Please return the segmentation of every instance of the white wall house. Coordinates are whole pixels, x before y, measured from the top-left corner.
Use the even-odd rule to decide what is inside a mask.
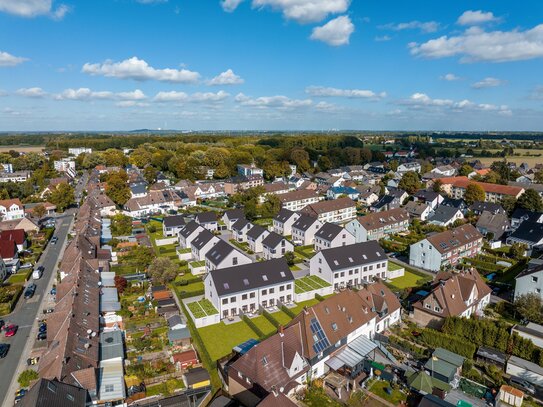
[[[535,267],[531,267],[523,271],[517,275],[515,285],[515,289],[514,296],[516,300],[520,295],[532,294],[536,294],[543,302],[543,266],[537,266]]]
[[[378,212],[359,217],[348,223],[345,227],[355,238],[357,243],[373,240],[378,240],[385,237],[390,234],[402,232],[408,230],[410,218],[408,213],[402,208],[390,209],[392,210]]]
[[[345,246],[322,250],[314,255],[310,261],[310,274],[317,276],[330,283],[336,291],[338,289],[352,286],[357,287],[365,282],[369,282],[376,278],[386,278],[387,271],[388,259],[384,251],[377,242],[371,241]]]
[[[308,205],[313,204],[319,202],[322,198],[316,191],[312,190],[299,190],[277,195],[277,196],[281,202],[283,209],[287,209],[294,212],[298,211],[302,209]]]
[[[241,218],[233,224],[232,229],[233,238],[238,242],[247,242],[247,233],[253,228],[253,224],[248,221],[246,218]]]
[[[179,245],[182,248],[189,248],[193,239],[197,236],[205,229],[193,221],[192,221],[188,223],[182,228],[181,228],[178,235]]]
[[[259,253],[263,251],[263,247],[262,242],[264,239],[270,232],[266,229],[259,225],[255,225],[247,234],[247,241],[249,245],[249,249],[255,253]]]
[[[301,213],[310,216],[318,218],[318,220],[322,222],[339,223],[343,223],[355,218],[356,216],[356,204],[352,199],[346,197],[333,200],[322,201],[314,204],[310,204],[301,210]]]
[[[256,312],[260,307],[265,308],[275,307],[280,304],[285,304],[293,302],[294,296],[294,278],[285,259],[274,259],[266,261],[259,262],[211,271],[204,280],[205,292],[205,298],[211,301],[220,314],[221,318],[226,318],[246,313]]]
[[[214,270],[236,266],[250,263],[253,261],[240,251],[236,249],[231,245],[222,240],[221,240],[210,250],[209,250],[205,256],[205,267],[207,272]]]
[[[177,215],[173,216],[168,216],[163,219],[163,235],[167,237],[178,236],[179,232],[185,225],[185,219],[183,215]]]
[[[330,223],[325,223],[317,232],[315,235],[315,240],[314,247],[315,251],[319,251],[324,249],[350,245],[355,243],[355,237],[348,231],[344,228],[336,224]]]
[[[292,227],[293,223],[297,221],[301,214],[296,213],[287,209],[281,209],[278,213],[273,220],[273,231],[280,235],[287,236],[292,235]]]
[[[322,227],[322,223],[317,219],[306,215],[301,215],[298,219],[292,226],[292,239],[295,244],[298,243],[305,246],[313,244],[314,242],[315,233]]]
[[[15,199],[0,200],[0,219],[4,221],[8,221],[13,220],[20,219],[24,218],[24,209],[23,205],[20,200],[17,198]]]
[[[196,261],[201,261],[205,259],[205,255],[209,252],[209,250],[217,244],[221,240],[216,236],[214,235],[206,229],[204,229],[193,239],[190,245],[193,259]]]
[[[263,250],[263,257],[268,260],[276,258],[282,258],[288,252],[294,252],[294,245],[288,240],[284,237],[274,232],[270,232],[262,242]]]
[[[227,230],[231,230],[233,225],[240,219],[245,218],[244,212],[243,209],[232,209],[225,211],[225,212],[222,217],[222,221],[223,221],[225,225]]]

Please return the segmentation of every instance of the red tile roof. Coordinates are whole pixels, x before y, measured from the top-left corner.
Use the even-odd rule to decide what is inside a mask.
[[[10,240],[14,241],[17,245],[20,245],[24,243],[25,239],[25,231],[22,229],[13,229],[11,230],[5,230],[1,232],[0,233],[0,240]]]
[[[9,259],[14,258],[17,252],[17,250],[15,242],[11,240],[0,240],[0,255],[2,259]]]

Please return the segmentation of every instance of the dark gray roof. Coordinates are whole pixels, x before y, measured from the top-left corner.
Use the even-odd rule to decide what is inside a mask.
[[[19,405],[23,407],[48,407],[52,406],[59,407],[72,407],[79,406],[84,407],[88,398],[87,390],[81,388],[57,381],[56,379],[50,380],[44,379],[40,379],[21,400]]]
[[[396,199],[396,197],[391,195],[384,195],[380,200],[375,203],[370,206],[378,209],[390,204]]]
[[[285,258],[280,258],[267,261],[253,263],[237,266],[211,271],[210,274],[214,282],[218,295],[222,296],[259,288],[291,281],[295,280]]]
[[[184,327],[186,328],[176,329],[175,330],[169,329],[168,332],[168,337],[169,341],[173,342],[177,340],[181,340],[186,339],[191,337],[190,331],[188,327]]]
[[[205,257],[213,264],[216,266],[220,264],[224,259],[228,255],[232,252],[236,250],[233,246],[222,240],[221,240],[210,250],[209,250]]]
[[[447,206],[440,205],[440,206],[436,208],[434,213],[428,219],[428,221],[441,222],[447,222],[452,219],[459,210],[458,208]]]
[[[192,369],[190,369],[184,376],[186,381],[188,385],[192,385],[210,379],[210,376],[208,372],[204,368],[200,367]]]
[[[147,184],[145,183],[132,183],[134,184],[130,184],[130,189],[133,194],[145,194],[147,191]]]
[[[293,216],[296,213],[287,209],[281,209],[278,213],[273,219],[282,223],[285,222]]]
[[[520,208],[516,208],[511,217],[513,219],[522,219],[530,221],[535,222],[541,217],[542,213],[538,212],[529,211],[529,210],[522,208],[518,207]]]
[[[192,245],[198,250],[202,249],[205,245],[209,243],[215,236],[209,230],[205,229],[204,229],[192,240],[191,245]]]
[[[469,210],[472,210],[471,211],[479,214],[483,212],[483,211],[487,211],[493,214],[500,213],[505,213],[505,211],[501,205],[497,203],[487,202],[476,201],[471,205],[469,206]]]
[[[199,224],[194,221],[191,221],[185,225],[180,231],[179,234],[183,237],[187,238],[188,237],[196,231],[200,226]]]
[[[230,209],[232,210],[228,210],[225,212],[225,216],[230,220],[235,220],[240,219],[245,217],[243,209]]]
[[[246,219],[244,218],[239,218],[232,226],[232,230],[239,231],[241,230],[249,224],[251,223]]]
[[[307,231],[314,223],[318,221],[318,219],[307,215],[301,215],[297,221],[293,223],[292,228],[294,228],[303,231]]]
[[[278,246],[283,239],[285,239],[284,237],[274,232],[271,232],[263,239],[262,244],[265,246],[270,248],[274,248]]]
[[[529,242],[536,243],[543,239],[543,224],[535,222],[528,221],[524,221],[511,235],[510,237]]]
[[[377,241],[369,241],[350,245],[321,250],[321,252],[325,260],[333,271],[373,263],[379,261],[383,261],[387,260],[386,254]]]
[[[422,191],[418,191],[415,196],[418,198],[423,199],[426,201],[432,201],[437,198],[440,194],[436,192],[427,190],[420,190]]]
[[[203,212],[195,215],[195,221],[200,224],[205,223],[210,223],[217,222],[217,216],[215,212]]]
[[[247,233],[247,237],[249,237],[253,239],[256,239],[266,232],[266,229],[259,225],[254,225]]]
[[[505,363],[507,359],[507,355],[504,353],[496,349],[488,347],[480,346],[476,354],[481,357],[505,364]]]
[[[467,206],[466,202],[462,199],[445,198],[441,204],[440,206],[447,206],[454,207],[461,210]]]
[[[327,241],[331,241],[332,240],[341,233],[346,230],[344,228],[338,225],[331,223],[326,223],[316,232],[315,237],[319,237],[319,238]]]
[[[164,226],[169,227],[173,227],[185,225],[185,220],[184,215],[176,215],[172,216],[164,217],[163,222]]]
[[[118,330],[114,331],[100,333],[100,360],[106,360],[113,359],[118,357],[123,358],[124,354],[123,339],[122,332]]]

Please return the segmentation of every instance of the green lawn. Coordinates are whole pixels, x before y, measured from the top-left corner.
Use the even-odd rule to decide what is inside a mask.
[[[251,321],[266,335],[277,332],[275,326],[268,321],[264,316],[258,316],[260,317],[251,318]]]
[[[390,261],[388,263],[388,269],[389,271],[393,271],[398,270],[403,268],[404,267]]]
[[[313,248],[313,245],[309,245],[305,246],[298,246],[294,248],[295,252],[308,259],[312,258],[314,256],[315,252]]]
[[[399,289],[403,289],[411,287],[416,287],[418,281],[425,278],[406,270],[404,276],[393,279],[390,280],[390,284]],[[428,281],[430,278],[428,276]]]
[[[244,252],[247,252],[249,249],[249,244],[246,242],[238,242],[234,239],[230,239],[229,242],[233,245],[239,249]]]
[[[21,272],[19,273],[13,274],[8,278],[7,283],[12,284],[23,284],[26,282],[27,274],[26,272]]]
[[[258,339],[255,333],[244,321],[227,325],[222,322],[217,324],[197,329],[213,362],[231,353],[233,348],[251,338]]]
[[[165,382],[157,383],[159,384],[151,385],[146,387],[146,397],[155,396],[161,394],[165,396],[174,395],[175,390],[182,389],[185,387],[184,383],[182,379],[170,379]]]
[[[310,307],[314,305],[319,303],[320,302],[316,299],[312,299],[307,301],[298,303],[296,307],[290,309],[294,314],[298,314],[303,311],[304,306]]]
[[[294,265],[290,266],[289,267],[291,271],[297,271],[301,270],[300,266],[299,268],[295,263]]]
[[[282,311],[278,311],[280,312],[271,313],[272,317],[276,320],[282,325],[287,325],[291,320],[291,319],[287,314]]]
[[[327,282],[316,276],[306,276],[295,280],[295,291],[297,294],[311,291],[330,286]]]
[[[202,300],[195,302],[190,303],[187,305],[190,310],[196,318],[201,318],[207,316],[213,315],[218,313],[218,312],[210,301],[206,299],[202,299]]]
[[[205,260],[201,260],[203,261],[195,261],[190,263],[190,264],[193,268],[197,267],[201,267],[205,266]]]
[[[385,390],[386,388],[390,388],[390,384],[386,381],[380,380],[372,384],[369,391],[397,406],[401,401],[405,401],[408,397],[406,395],[398,390],[392,390],[391,394],[386,393]]]

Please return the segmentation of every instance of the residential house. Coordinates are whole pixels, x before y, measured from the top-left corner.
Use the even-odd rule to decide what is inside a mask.
[[[304,246],[314,244],[314,238],[316,233],[322,226],[322,224],[317,218],[306,215],[301,215],[292,225],[291,232],[292,230],[292,239],[295,244],[300,244]]]
[[[444,188],[449,185],[451,197],[458,199],[459,198],[463,198],[467,187],[470,184],[475,184],[480,186],[485,192],[485,201],[498,203],[502,201],[505,197],[510,196],[517,198],[524,193],[525,189],[521,187],[507,185],[503,185],[472,181],[466,177],[454,177],[450,178],[447,178],[447,181],[442,180]]]
[[[247,234],[254,225],[245,218],[240,218],[233,224],[232,229],[233,238],[238,242],[247,242]]]
[[[0,240],[0,256],[5,266],[6,271],[9,273],[13,273],[17,271],[20,265],[20,263],[17,252],[17,246],[14,240]]]
[[[39,231],[40,227],[29,218],[23,218],[10,221],[4,221],[0,222],[0,230],[6,230],[23,229],[27,233],[34,233]]]
[[[17,183],[21,183],[27,181],[31,176],[31,172],[27,171],[18,171],[14,172],[0,172],[0,183],[12,182]]]
[[[435,211],[429,216],[428,221],[430,223],[439,226],[446,227],[453,224],[458,220],[464,219],[462,212],[458,209],[452,207],[446,206],[440,206],[435,209]]]
[[[0,200],[0,219],[4,221],[9,221],[24,218],[24,206],[18,198],[12,199]]]
[[[273,219],[273,229],[276,233],[284,236],[288,236],[292,234],[292,225],[297,221],[301,214],[296,213],[287,209],[281,209],[278,213]]]
[[[517,299],[523,295],[531,294],[535,294],[540,297],[543,302],[543,296],[542,292],[543,288],[543,265],[537,265],[539,266],[531,267],[529,266],[515,277],[515,285],[514,298]]]
[[[315,251],[342,246],[350,245],[355,243],[355,237],[346,229],[336,224],[330,223],[326,223],[315,233],[315,241],[314,245],[315,247]]]
[[[371,206],[371,205],[379,200],[379,190],[374,189],[378,187],[365,188],[357,187],[357,189],[360,193],[358,198],[358,202],[364,206],[367,207]]]
[[[226,180],[225,179],[224,186],[224,192],[228,195],[232,195],[240,191],[264,185],[264,180],[261,175],[257,175],[243,176],[239,175]]]
[[[428,270],[437,272],[443,267],[453,266],[459,262],[463,257],[473,257],[480,253],[483,243],[483,237],[477,229],[469,223],[456,228],[428,236],[419,242],[415,243],[410,246],[410,253],[409,264],[418,267]]]
[[[357,287],[366,282],[370,282],[375,278],[386,278],[387,271],[388,259],[384,251],[376,241],[371,241],[321,250],[312,257],[310,261],[310,274],[317,276],[328,282],[333,286],[334,290],[338,290],[347,287]]]
[[[510,223],[508,218],[506,214],[502,212],[493,213],[485,210],[482,213],[477,222],[476,227],[479,232],[490,240],[500,240],[505,233],[510,227]]]
[[[193,259],[197,261],[201,261],[205,259],[205,255],[221,240],[208,230],[204,229],[192,240],[191,245],[191,250]]]
[[[68,153],[71,155],[78,156],[82,154],[91,154],[92,152],[92,148],[79,147],[77,148],[70,148],[68,149]]]
[[[308,205],[313,204],[318,202],[323,198],[316,191],[312,190],[298,190],[278,195],[278,197],[281,202],[282,208],[292,211],[298,211],[302,209]]]
[[[508,359],[505,372],[509,375],[518,377],[534,385],[539,387],[543,386],[543,367],[539,366],[539,364],[511,355]]]
[[[420,190],[415,195],[415,201],[427,204],[433,211],[443,202],[444,198],[441,194],[430,190]]]
[[[456,173],[457,172],[455,168],[450,165],[443,165],[435,168],[431,170],[431,173],[433,173],[443,177],[453,177]]]
[[[335,186],[328,189],[327,193],[327,197],[329,200],[333,200],[337,199],[342,196],[346,196],[352,200],[358,200],[360,193],[358,190],[352,187],[339,186]]]
[[[205,292],[205,298],[209,300],[219,312],[222,319],[256,311],[261,307],[266,308],[293,302],[294,298],[294,278],[285,259],[281,258],[215,270],[211,270],[204,280]]]
[[[527,325],[514,325],[511,330],[511,334],[516,334],[525,339],[531,340],[533,344],[539,348],[543,348],[543,326],[529,321]]]
[[[190,368],[200,363],[196,352],[194,349],[190,349],[183,352],[173,354],[169,360],[175,365],[177,371],[185,370]]]
[[[490,300],[491,290],[484,282],[477,270],[473,269],[461,273],[455,274],[444,273],[438,274],[428,295],[413,304],[413,310],[409,317],[420,326],[440,329],[446,317],[455,316],[468,318],[474,315],[482,316],[484,308],[489,304]]]
[[[264,259],[269,260],[276,258],[280,258],[284,257],[287,252],[294,252],[294,245],[288,240],[285,237],[274,232],[271,232],[262,240],[263,254]]]
[[[356,205],[350,198],[344,197],[339,199],[323,201],[308,205],[301,210],[300,213],[316,218],[321,222],[326,222],[339,223],[346,222],[356,217]]]
[[[399,233],[408,230],[410,218],[408,212],[401,208],[389,210],[361,216],[347,224],[345,228],[355,237],[357,243],[373,240],[378,240],[385,237],[390,234]]]
[[[407,163],[403,163],[398,166],[397,171],[398,173],[403,174],[407,172],[413,172],[420,173],[421,169],[421,165],[417,162],[405,162]]]
[[[64,159],[54,161],[54,166],[55,170],[59,172],[64,173],[70,178],[74,178],[77,175],[76,170],[76,164],[74,160],[68,158],[64,158]]]
[[[468,208],[470,212],[472,212],[476,215],[481,215],[484,211],[491,213],[491,214],[506,213],[503,207],[499,203],[487,202],[476,201]]]
[[[22,229],[14,229],[10,230],[4,230],[0,232],[0,240],[12,241],[15,243],[17,252],[20,252],[27,248],[27,241],[25,231]]]
[[[468,210],[468,206],[466,202],[462,199],[458,199],[448,198],[449,197],[445,198],[441,204],[441,206],[447,206],[459,209],[463,213],[464,213]]]
[[[221,269],[251,263],[251,259],[228,243],[222,240],[221,240],[205,255],[205,260],[206,272],[209,272],[213,270]]]
[[[266,200],[266,196],[269,195],[279,195],[287,193],[291,191],[293,189],[289,185],[283,182],[274,182],[272,183],[267,183],[263,185],[264,190],[263,194],[259,197],[260,202],[262,203]]]
[[[380,200],[371,205],[370,211],[374,212],[387,211],[393,209],[399,208],[408,197],[409,196],[405,191],[394,188],[390,188],[388,194],[383,196]]]
[[[132,199],[133,198],[141,198],[146,196],[147,195],[147,191],[148,183],[144,181],[138,181],[140,182],[136,182],[129,184]]]
[[[422,221],[426,221],[432,212],[431,208],[427,204],[411,201],[405,205],[403,209],[407,212],[412,219],[419,219]]]
[[[237,166],[237,170],[239,175],[247,177],[256,175],[261,176],[263,176],[263,171],[262,169],[257,167],[253,164],[249,165],[239,164]]]
[[[178,236],[180,231],[186,224],[184,215],[175,215],[173,216],[168,216],[163,219],[163,234],[165,237]]]
[[[18,404],[22,407],[48,407],[52,406],[81,407],[87,407],[90,399],[87,390],[77,385],[68,384],[60,381],[56,378],[50,380],[42,378],[36,382],[20,400]]]
[[[218,231],[218,221],[216,212],[211,211],[209,212],[203,212],[195,215],[194,220],[198,224],[212,232]]]
[[[529,250],[531,250],[536,247],[540,247],[543,243],[543,223],[533,222],[528,220],[521,223],[517,228],[507,239],[507,244],[520,243],[525,244]]]
[[[254,225],[247,233],[247,241],[249,245],[249,249],[255,253],[259,253],[263,251],[263,247],[262,242],[265,238],[270,232],[262,226],[258,225]]]
[[[184,226],[180,229],[178,234],[179,246],[184,249],[185,248],[189,248],[193,239],[200,234],[200,232],[205,229],[194,221],[190,221]]]
[[[232,209],[225,211],[225,212],[222,217],[222,220],[226,226],[226,230],[231,230],[233,225],[236,221],[240,219],[245,218],[245,216],[244,212],[242,208],[237,208],[239,209]]]
[[[524,221],[529,221],[535,223],[543,223],[543,213],[539,212],[533,212],[523,208],[516,208],[511,217],[511,226],[512,230],[516,230]]]

